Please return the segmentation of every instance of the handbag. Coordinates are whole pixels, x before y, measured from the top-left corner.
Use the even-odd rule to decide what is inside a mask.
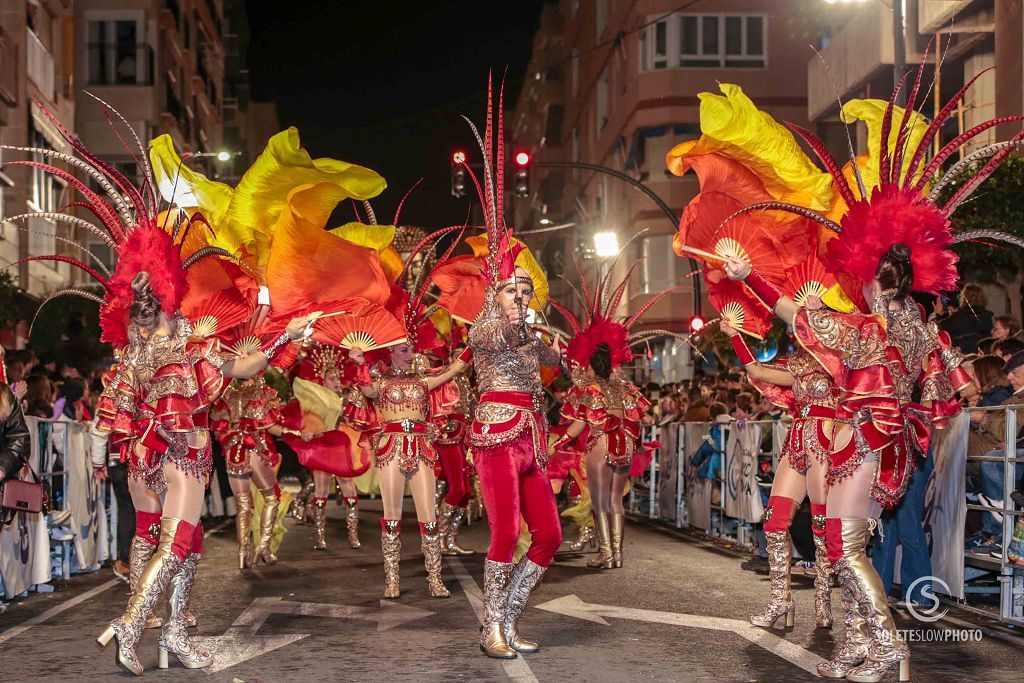
[[[0,485],[0,526],[5,526],[11,523],[18,512],[35,513],[42,512],[47,500],[43,485],[38,476],[30,466],[26,466],[31,474],[32,481],[23,480],[18,478],[12,478]]]

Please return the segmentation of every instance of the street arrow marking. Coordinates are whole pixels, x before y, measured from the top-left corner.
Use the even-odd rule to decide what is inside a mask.
[[[756,627],[746,621],[701,615],[683,614],[588,603],[573,594],[535,606],[539,609],[604,625],[609,625],[605,618],[615,618],[679,626],[732,632],[817,676],[816,666],[825,660],[802,647],[775,635],[767,630]]]
[[[286,601],[279,597],[256,598],[236,619],[232,625],[220,636],[192,638],[198,649],[206,650],[214,654],[214,664],[204,670],[210,673],[218,672],[305,638],[312,634],[259,635],[258,632],[271,614],[362,620],[376,622],[378,633],[435,614],[430,611],[382,600],[380,608],[324,603],[314,603]]]

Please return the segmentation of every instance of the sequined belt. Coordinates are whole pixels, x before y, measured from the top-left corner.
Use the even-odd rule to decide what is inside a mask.
[[[409,418],[405,418],[397,421],[390,421],[381,423],[381,432],[386,433],[398,433],[424,435],[429,434],[429,426],[427,423]]]
[[[524,392],[500,391],[487,391],[482,394],[479,399],[479,403],[489,403],[502,404],[532,411],[538,413],[543,413],[543,399],[541,395]]]

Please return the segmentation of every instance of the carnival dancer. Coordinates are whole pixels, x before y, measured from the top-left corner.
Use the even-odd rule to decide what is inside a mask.
[[[396,279],[387,308],[400,323],[406,337],[391,344],[388,350],[389,362],[383,371],[379,364],[368,369],[363,349],[355,346],[349,350],[349,358],[361,368],[357,383],[364,395],[375,402],[380,422],[372,438],[374,453],[384,512],[381,522],[381,541],[385,570],[385,598],[397,598],[400,594],[400,539],[403,497],[407,481],[412,492],[421,534],[421,543],[431,596],[438,598],[450,597],[441,577],[441,540],[437,523],[435,503],[437,454],[434,445],[437,430],[431,420],[431,403],[439,401],[433,392],[446,391],[451,398],[440,403],[458,403],[458,388],[448,382],[468,368],[468,350],[441,372],[429,372],[422,354],[437,349],[442,343],[423,301],[431,283],[428,272],[418,273],[409,292],[400,285],[409,280],[411,267],[419,262],[420,253],[440,237],[457,228],[446,228],[426,236],[412,249]],[[456,239],[442,258],[449,256],[457,243]]]
[[[794,419],[782,444],[779,463],[763,519],[768,554],[771,597],[763,611],[750,617],[751,623],[770,628],[783,619],[787,626],[795,624],[795,608],[791,595],[791,541],[788,528],[805,494],[810,497],[812,530],[815,546],[815,623],[820,628],[832,627],[831,588],[834,581],[825,541],[825,528],[828,462],[837,393],[830,375],[813,356],[800,348],[781,366],[768,367],[756,362],[744,337],[759,337],[771,327],[771,312],[748,290],[725,277],[719,260],[711,259],[704,273],[710,300],[720,312],[721,329],[728,335],[754,386]],[[815,243],[809,245],[807,235],[785,233],[788,240],[772,241],[779,228],[764,230],[752,216],[742,216],[731,222],[725,220],[747,204],[762,199],[746,168],[734,162],[733,148],[721,145],[715,136],[720,124],[716,107],[704,107],[700,115],[706,135],[692,144],[679,145],[670,157],[673,170],[678,173],[693,168],[701,184],[701,193],[685,208],[678,231],[684,253],[695,248],[708,255],[744,251],[780,290],[802,306],[811,297],[819,296],[836,281],[822,266]],[[782,135],[772,147],[785,160],[797,150],[794,138]],[[736,120],[754,115],[737,92],[727,102],[742,114]]]
[[[138,149],[129,151],[139,162],[144,184],[139,188],[88,149],[45,110],[76,154],[72,155],[48,149],[26,149],[44,159],[57,159],[89,176],[99,191],[95,191],[70,173],[40,161],[9,162],[32,166],[60,178],[80,192],[81,202],[99,218],[98,226],[76,216],[53,212],[48,217],[92,232],[118,253],[117,266],[112,275],[83,247],[98,269],[64,255],[32,255],[27,260],[53,260],[71,264],[101,282],[103,297],[78,289],[60,290],[49,298],[71,293],[100,303],[101,339],[123,350],[118,374],[113,383],[115,416],[98,426],[101,433],[133,434],[137,419],[147,422],[129,461],[130,472],[163,497],[158,545],[139,578],[125,614],[113,621],[97,640],[102,647],[115,640],[117,665],[138,676],[144,670],[135,650],[157,598],[171,585],[170,615],[164,623],[159,645],[162,666],[166,666],[166,655],[173,652],[187,668],[206,667],[213,661],[209,653],[196,650],[187,633],[184,612],[192,586],[202,538],[199,517],[211,468],[208,412],[227,378],[247,378],[261,371],[276,353],[306,332],[316,315],[307,315],[283,324],[281,315],[261,328],[269,341],[261,351],[259,339],[244,352],[222,353],[216,335],[218,322],[226,328],[251,320],[258,309],[257,284],[236,265],[240,257],[203,239],[202,217],[173,207],[162,214],[158,211],[157,185],[144,148],[125,119],[101,101],[109,114],[123,124]],[[188,309],[192,320],[181,314]]]
[[[588,431],[585,465],[600,555],[586,564],[595,569],[622,568],[622,543],[625,515],[622,499],[626,492],[634,457],[640,448],[641,420],[650,403],[625,376],[621,366],[633,359],[631,344],[671,333],[660,330],[650,330],[631,335],[630,330],[648,310],[665,297],[678,291],[679,287],[674,287],[653,297],[634,314],[621,320],[615,318],[615,313],[626,292],[630,274],[641,264],[639,259],[628,268],[626,276],[613,291],[610,285],[617,258],[603,279],[597,282],[592,295],[580,273],[586,314],[583,321],[566,309],[552,302],[567,320],[573,335],[565,353],[575,368],[574,385],[563,404],[562,415],[570,423],[564,434],[549,447],[549,455]]]
[[[792,127],[817,153],[830,173],[814,173],[810,161],[788,157],[787,181],[804,173],[817,185],[801,199],[825,200],[817,208],[776,197],[743,206],[735,217],[761,210],[785,211],[805,219],[787,226],[790,231],[806,230],[810,244],[822,244],[821,261],[839,282],[821,298],[832,310],[820,306],[813,297],[803,309],[782,294],[739,253],[728,254],[723,267],[730,278],[744,281],[750,290],[779,316],[794,326],[797,340],[829,372],[838,389],[837,418],[830,454],[826,527],[827,552],[842,586],[847,638],[833,659],[817,667],[822,676],[873,683],[898,666],[901,681],[909,679],[909,650],[897,633],[881,582],[864,551],[881,507],[899,503],[918,457],[927,451],[930,426],[941,427],[960,410],[953,392],[970,381],[946,335],[924,321],[922,309],[911,299],[911,291],[933,294],[954,289],[958,278],[953,244],[970,238],[1022,242],[997,231],[953,232],[949,217],[1024,138],[1024,131],[1010,141],[987,146],[954,165],[926,191],[926,185],[961,144],[999,122],[983,123],[942,147],[930,162],[923,164],[932,141],[970,83],[929,124],[913,110],[923,71],[922,63],[904,111],[893,105],[902,80],[889,102],[855,100],[844,105],[844,120],[864,119],[868,124],[870,157],[852,160],[844,170],[828,153],[823,142],[805,130]],[[751,127],[764,126],[777,138],[787,133],[762,113],[739,132],[746,139],[768,139]],[[989,158],[980,169],[961,178],[971,163]],[[947,200],[939,200],[955,178],[959,184]],[[921,390],[921,403],[912,402],[915,389]]]
[[[485,565],[484,590],[485,613],[480,642],[481,651],[493,658],[516,658],[517,652],[536,652],[540,646],[521,637],[517,629],[518,618],[561,544],[561,529],[556,503],[545,469],[547,432],[540,364],[559,366],[562,360],[557,344],[551,348],[531,333],[525,313],[541,284],[531,277],[531,271],[524,267],[528,254],[504,224],[504,146],[502,105],[499,97],[496,135],[492,120],[492,93],[488,93],[488,124],[481,144],[485,169],[481,198],[487,231],[483,254],[466,258],[438,274],[452,287],[435,278],[443,293],[437,302],[453,313],[469,299],[473,299],[477,310],[457,316],[475,322],[468,335],[480,394],[468,436],[491,530],[491,542]],[[529,549],[516,565],[512,562],[523,518],[533,538]],[[470,289],[454,286],[458,269],[472,273],[464,282]]]
[[[244,569],[259,563],[274,564],[277,560],[270,547],[280,502],[280,490],[275,471],[281,459],[271,437],[289,433],[295,436],[302,436],[300,432],[282,426],[278,393],[266,384],[263,372],[250,379],[232,382],[215,404],[211,413],[213,431],[223,447],[229,480],[237,508],[236,527],[239,550],[239,568]],[[253,532],[252,528],[253,504],[250,481],[254,483],[264,498],[259,523],[259,542],[252,548]]]
[[[341,501],[346,506],[346,521],[348,541],[353,550],[362,547],[358,537],[358,494],[353,479],[365,473],[372,463],[372,448],[368,442],[369,432],[378,425],[374,408],[355,384],[356,365],[348,360],[343,349],[332,345],[318,344],[309,353],[313,371],[310,377],[297,377],[293,382],[293,388],[301,404],[332,406],[320,416],[322,433],[307,444],[293,444],[300,456],[300,460],[310,469],[314,486],[309,505],[314,528],[314,550],[327,550],[326,527],[326,506],[332,478],[337,477],[342,482]]]
[[[728,336],[752,383],[774,403],[783,408],[792,419],[783,442],[763,520],[768,555],[771,598],[762,612],[749,618],[753,625],[770,628],[784,617],[786,627],[795,625],[795,608],[791,594],[791,540],[789,529],[796,511],[806,495],[810,498],[812,530],[815,547],[815,623],[817,628],[831,628],[833,623],[831,593],[834,576],[828,557],[825,536],[827,485],[826,481],[835,417],[837,391],[830,374],[801,346],[779,367],[766,366],[756,361],[741,333],[727,324],[720,327]]]

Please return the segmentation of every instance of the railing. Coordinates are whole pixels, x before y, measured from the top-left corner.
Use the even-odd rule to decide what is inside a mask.
[[[88,45],[88,80],[91,85],[152,85],[154,81],[154,52],[152,46],[140,45],[126,47],[111,43],[96,43]]]
[[[26,68],[28,76],[37,86],[46,98],[50,100],[54,99],[55,85],[55,65],[54,58],[31,29],[26,28],[27,39],[26,44]]]
[[[1018,484],[1017,468],[1024,468],[1024,448],[1019,446],[1014,456],[1005,449],[967,458],[969,412],[1005,411],[1005,443],[1015,443],[1019,423],[1017,409],[1024,411],[1024,406],[1010,407],[973,408],[954,419],[946,430],[933,433],[931,455],[936,465],[927,486],[923,524],[932,538],[931,556],[934,575],[949,586],[935,585],[935,591],[962,601],[968,595],[988,592],[999,593],[999,617],[1003,622],[1024,626],[1024,565],[1009,562],[1007,551],[1018,518],[1024,516],[1024,510],[1014,509],[1010,496]],[[698,531],[746,547],[752,546],[750,533],[760,497],[754,476],[758,459],[771,458],[775,466],[779,462],[777,448],[789,426],[788,422],[732,423],[721,425],[716,439],[711,438],[712,423],[673,423],[644,429],[643,440],[661,442],[643,477],[634,477],[627,508],[632,515]],[[964,553],[964,521],[967,509],[1002,515],[1002,541],[999,556]],[[1001,506],[967,504],[965,493],[965,463],[969,461],[1001,463],[1003,477]],[[701,480],[690,460],[702,442],[710,442],[720,457],[720,476]],[[738,446],[733,442],[754,425],[761,426],[760,443],[748,433],[746,442]],[[998,578],[998,588],[987,589],[973,585],[973,579]],[[768,433],[772,436],[770,449],[761,448]]]
[[[980,463],[983,470],[986,463],[994,463],[1001,468],[1002,481],[1001,506],[996,503],[985,505],[968,503],[966,509],[980,511],[984,514],[1002,515],[1002,535],[997,557],[994,551],[990,553],[966,552],[962,538],[956,546],[961,553],[961,564],[964,568],[964,584],[958,587],[965,593],[999,592],[1000,616],[1002,621],[1024,627],[1024,566],[1009,561],[1008,551],[1019,518],[1024,516],[1024,511],[1013,507],[1011,495],[1024,477],[1018,475],[1018,469],[1024,469],[1024,448],[1017,438],[1019,421],[1018,410],[1024,411],[1024,406],[1011,407],[996,406],[984,408],[971,408],[967,412],[972,414],[998,412],[1004,412],[1004,429],[1002,449],[990,451],[980,456],[967,456],[966,460]],[[974,579],[993,575],[997,576],[1000,588],[993,590],[973,586]],[[980,474],[983,481],[986,475]]]

